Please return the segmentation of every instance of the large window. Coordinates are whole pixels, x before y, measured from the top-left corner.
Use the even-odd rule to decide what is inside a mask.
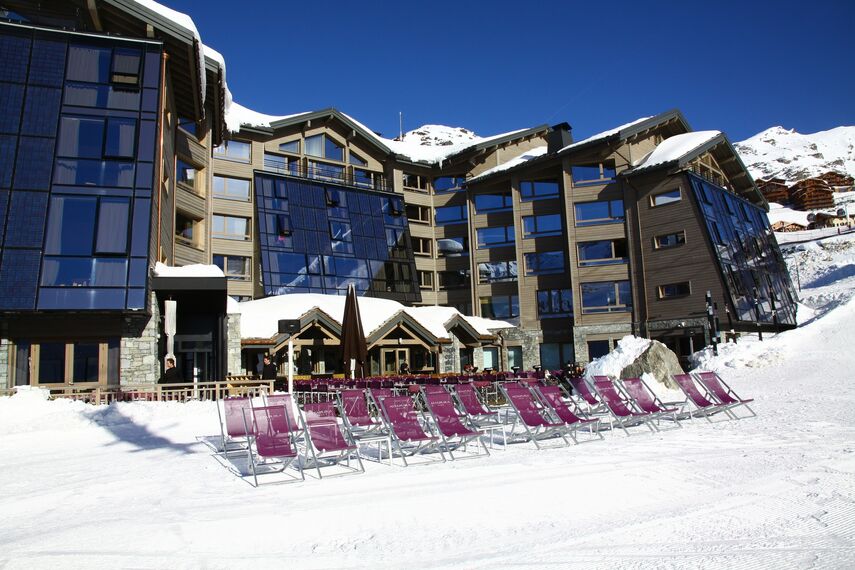
[[[51,212],[45,244],[45,253],[59,255],[81,255],[106,254],[119,255],[126,254],[128,247],[128,228],[130,204],[129,198],[68,196],[57,195],[51,199]]]
[[[563,289],[557,289],[541,290],[537,291],[537,297],[538,315],[542,318],[548,317],[573,316],[573,304],[572,291],[569,287]]]
[[[685,231],[681,231],[673,233],[659,235],[654,237],[654,249],[663,249],[680,246],[686,243]]]
[[[248,218],[219,215],[213,215],[212,220],[212,237],[219,238],[237,240],[246,240],[250,239],[250,222]]]
[[[425,223],[430,223],[430,207],[426,206],[411,204],[407,204],[405,207],[407,217],[410,222]]]
[[[540,363],[543,368],[547,370],[560,370],[566,363],[575,361],[575,357],[574,348],[572,343],[542,343],[540,346]]]
[[[587,314],[615,312],[627,312],[632,310],[632,300],[629,280],[617,281],[581,283],[582,312]]]
[[[591,241],[578,243],[578,257],[580,266],[606,265],[620,263],[626,263],[628,259],[627,244],[627,240],[623,238],[618,239]]]
[[[297,154],[301,153],[300,152],[300,140],[288,141],[290,142],[281,143],[279,146],[279,150],[285,152]]]
[[[334,164],[311,160],[308,160],[308,176],[311,178],[340,182],[345,180],[345,170],[343,166]]]
[[[481,316],[485,318],[495,319],[512,318],[519,316],[519,300],[517,295],[495,295],[487,297],[480,297]]]
[[[656,207],[673,203],[680,201],[682,199],[681,190],[679,187],[674,189],[656,194],[650,196],[651,207]]]
[[[250,181],[243,179],[233,178],[216,175],[213,178],[213,195],[218,198],[223,198],[233,200],[249,201],[250,197]]]
[[[490,283],[512,281],[518,281],[518,269],[516,261],[499,261],[495,262],[484,262],[478,264],[479,283]]]
[[[572,166],[571,169],[574,185],[578,186],[607,183],[614,180],[616,173],[613,163],[589,163],[591,164],[576,165]]]
[[[319,157],[340,162],[344,162],[344,146],[340,144],[335,140],[326,134],[321,134],[305,138],[305,152],[307,155]]]
[[[576,225],[579,226],[624,222],[624,207],[622,199],[615,200],[575,203],[575,209]]]
[[[242,141],[232,140],[228,140],[213,148],[213,157],[244,162],[250,162],[251,154],[251,143]]]
[[[465,255],[468,254],[466,239],[465,237],[447,237],[445,238],[437,239],[437,251],[438,255],[448,257]]]
[[[465,205],[455,205],[453,206],[449,206],[437,207],[435,210],[435,221],[437,225],[443,225],[466,222],[468,218],[467,209]]]
[[[234,280],[242,280],[246,281],[251,279],[251,258],[243,256],[223,255],[213,254],[213,264],[221,268],[227,279]]]
[[[422,175],[403,172],[403,186],[406,188],[426,192],[428,188],[428,178]]]
[[[548,274],[563,273],[565,268],[564,259],[564,253],[561,251],[550,251],[548,252],[537,252],[524,254],[526,275],[543,275]]]
[[[39,385],[56,384],[68,385],[86,383],[119,384],[119,338],[70,341],[45,341],[15,340],[14,385],[41,384]]]
[[[527,216],[523,217],[524,238],[532,238],[550,236],[556,236],[562,234],[561,214],[548,214],[546,215]]]
[[[510,192],[498,194],[476,194],[474,197],[474,204],[476,213],[480,214],[484,213],[502,211],[507,211],[512,209],[512,198]]]
[[[439,290],[446,290],[453,289],[468,288],[470,284],[470,276],[468,270],[450,270],[446,271],[438,271],[437,273]]]
[[[196,187],[197,171],[194,166],[178,159],[176,163],[176,182],[185,186],[194,191],[198,191],[200,189]]]
[[[459,176],[446,176],[435,178],[433,182],[434,191],[438,193],[458,191],[462,188],[465,182],[465,177],[461,175]]]
[[[264,169],[270,171],[287,174],[299,174],[300,170],[300,159],[297,157],[293,157],[264,152]]]
[[[478,244],[477,248],[482,249],[512,245],[515,243],[515,238],[514,225],[506,226],[483,228],[478,228],[476,231]]]
[[[552,198],[559,196],[560,191],[558,182],[554,180],[543,180],[539,181],[521,181],[520,186],[521,199],[524,201]]]

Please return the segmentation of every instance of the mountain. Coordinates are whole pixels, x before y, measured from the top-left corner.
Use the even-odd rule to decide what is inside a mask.
[[[855,126],[844,126],[811,134],[802,134],[776,125],[734,145],[754,179],[778,177],[783,179],[789,184],[831,171],[855,177]]]

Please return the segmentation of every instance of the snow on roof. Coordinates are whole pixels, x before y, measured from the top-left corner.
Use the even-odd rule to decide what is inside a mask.
[[[770,224],[774,224],[778,222],[793,223],[807,227],[810,223],[807,219],[809,212],[805,211],[797,211],[774,202],[770,202],[769,205],[770,208],[767,214]]]
[[[283,319],[297,319],[314,309],[321,310],[336,322],[341,323],[343,316],[346,297],[337,295],[307,294],[287,294],[238,303],[238,310],[241,315],[241,338],[270,338],[278,334],[278,320]],[[455,309],[450,307],[429,306],[423,307],[407,307],[395,301],[368,297],[359,297],[359,305],[364,334],[369,335],[400,312],[405,312],[437,338],[449,338],[445,324],[457,315],[461,315],[481,334],[490,335],[492,329],[511,328],[511,324],[501,321],[464,316]]]
[[[289,115],[275,116],[257,112],[237,103],[233,101],[226,112],[226,124],[229,131],[234,133],[239,131],[241,126],[268,127],[274,122],[290,118],[307,113],[298,113]]]
[[[191,34],[199,43],[204,48],[204,44],[192,18],[186,14],[172,9],[152,0],[132,0],[141,6],[171,21]],[[198,53],[198,59],[197,63],[200,74],[201,90],[201,94],[202,102],[205,103],[206,93],[206,77],[204,57],[205,57],[205,50],[201,48]]]
[[[619,126],[596,134],[580,141],[575,142],[562,148],[559,152],[560,152],[592,142],[597,140],[604,139],[617,134],[622,130],[630,127],[650,119],[652,116],[643,117]]]
[[[167,266],[160,262],[156,262],[154,270],[154,275],[160,277],[225,277],[221,268],[215,265],[211,265],[195,264],[177,267]]]
[[[407,134],[402,141],[381,138],[382,142],[396,154],[414,162],[441,163],[451,156],[459,153],[479,144],[485,143],[522,132],[527,129],[521,129],[488,137],[479,137],[473,134],[471,138],[465,139],[460,142],[451,142],[447,144],[426,144],[421,140],[407,140]],[[451,131],[460,130],[456,128],[437,125],[426,125],[426,127],[447,129]],[[424,130],[425,126],[410,132],[413,133]],[[461,140],[458,138],[454,138],[450,141]]]
[[[721,134],[721,131],[712,130],[708,131],[698,131],[675,135],[666,139],[634,166],[633,171],[643,170],[678,160]]]
[[[476,176],[472,177],[469,182],[506,170],[513,168],[530,160],[543,156],[547,153],[548,147],[546,146],[540,146],[528,150],[501,164],[485,171]]]

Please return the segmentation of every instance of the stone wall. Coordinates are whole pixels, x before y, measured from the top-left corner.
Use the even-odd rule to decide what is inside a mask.
[[[11,346],[9,339],[4,338],[0,338],[0,389],[11,388],[9,369],[9,353]]]
[[[526,370],[532,370],[535,365],[540,364],[540,344],[542,341],[542,332],[536,329],[526,329],[515,328],[511,329],[504,329],[498,332],[504,339],[502,354],[502,359],[503,365],[507,368],[507,346],[521,346],[522,352],[523,368]]]
[[[238,313],[227,315],[227,337],[226,341],[227,353],[227,373],[233,375],[238,375],[243,374],[241,354],[241,340],[240,327],[241,315]]]
[[[156,296],[152,291],[150,299],[151,316],[133,317],[126,318],[123,324],[120,352],[120,376],[122,385],[133,384],[155,384],[160,376],[160,365],[157,358],[158,350],[158,324],[160,320],[159,309]],[[109,379],[109,383],[113,383],[114,379]]]
[[[592,325],[582,326],[576,326],[573,328],[574,340],[574,349],[576,361],[586,363],[590,361],[587,344],[588,336],[599,335],[608,335],[610,339],[618,340],[627,335],[633,334],[632,324],[626,323],[624,324]]]

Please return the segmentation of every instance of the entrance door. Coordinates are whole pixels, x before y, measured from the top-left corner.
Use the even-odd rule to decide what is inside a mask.
[[[409,365],[409,348],[385,348],[381,350],[381,356],[384,376],[393,375],[398,375],[402,362],[407,362]]]
[[[210,334],[206,335],[176,335],[175,352],[180,371],[185,381],[194,383],[207,382],[214,380],[211,376],[213,372],[213,348]]]

